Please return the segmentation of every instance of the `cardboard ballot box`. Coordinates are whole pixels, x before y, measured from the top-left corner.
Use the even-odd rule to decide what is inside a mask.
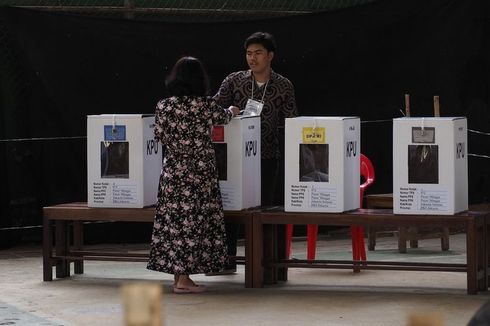
[[[468,209],[467,133],[467,120],[463,117],[441,118],[401,118],[393,120],[393,176],[394,214],[428,214],[451,215]]]
[[[154,115],[130,114],[113,115],[109,114],[91,115],[87,117],[87,155],[88,177],[88,207],[128,207],[139,208],[156,204],[159,178],[162,166],[162,154],[161,145],[154,140]]]
[[[320,212],[341,212],[359,208],[360,184],[360,119],[356,117],[299,117],[286,119],[285,130],[285,211]]]
[[[213,141],[215,146],[219,179],[223,205],[224,210],[239,210],[261,205],[261,140],[260,117],[256,116],[239,117],[232,118],[230,123],[226,125],[213,127]]]

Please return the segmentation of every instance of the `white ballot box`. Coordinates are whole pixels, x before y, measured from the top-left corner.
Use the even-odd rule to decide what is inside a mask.
[[[360,119],[356,117],[299,117],[286,119],[285,128],[285,211],[320,212],[341,212],[359,208],[360,184]]]
[[[216,153],[218,173],[223,205],[224,210],[239,210],[261,205],[261,141],[260,116],[248,116],[246,117],[236,117],[227,125],[214,126],[212,136]]]
[[[105,114],[101,115],[88,115],[87,120],[87,156],[88,178],[88,207],[124,207],[139,208],[156,204],[159,179],[162,166],[162,152],[160,143],[154,140],[154,115],[132,114]]]
[[[468,209],[467,132],[467,120],[463,117],[439,117],[435,118],[401,118],[393,120],[393,178],[394,214],[426,214],[451,215]]]

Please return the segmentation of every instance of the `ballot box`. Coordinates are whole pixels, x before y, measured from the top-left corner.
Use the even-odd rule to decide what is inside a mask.
[[[212,134],[213,142],[215,147],[219,180],[224,210],[239,210],[261,205],[261,141],[260,116],[237,116],[231,120],[230,124],[224,125],[214,126]]]
[[[88,207],[116,207],[139,208],[156,204],[159,179],[162,166],[162,152],[160,143],[154,140],[154,115],[132,114],[104,114],[100,115],[88,115],[87,120],[87,157],[88,179]]]
[[[468,209],[467,132],[467,120],[463,117],[438,117],[434,118],[401,118],[393,120],[393,182],[394,214],[428,214],[451,215]]]
[[[360,119],[356,117],[307,117],[286,118],[285,129],[285,211],[321,212],[341,212],[359,208],[360,184]]]

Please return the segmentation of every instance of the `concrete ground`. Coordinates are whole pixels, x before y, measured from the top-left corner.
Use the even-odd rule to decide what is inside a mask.
[[[209,287],[209,291],[203,294],[179,295],[171,293],[172,276],[146,270],[144,263],[104,262],[89,261],[85,263],[85,274],[47,282],[42,282],[42,261],[40,245],[24,245],[11,249],[0,251],[0,325],[123,325],[123,309],[121,303],[120,286],[128,282],[148,281],[160,284],[163,290],[162,304],[165,325],[352,325],[407,325],[407,316],[412,313],[436,313],[441,315],[445,325],[465,325],[480,306],[490,299],[490,294],[466,295],[466,277],[465,273],[435,272],[364,271],[356,275],[348,270],[290,269],[288,282],[260,289],[244,289],[243,284],[244,277],[242,265],[235,275],[208,277],[201,275],[194,276],[196,281]],[[396,249],[396,237],[379,238],[376,251],[368,253],[368,260],[406,260],[456,262],[465,262],[464,248],[465,234],[450,235],[450,252],[441,252],[439,240],[421,240],[418,249],[408,249],[408,254],[399,254]],[[351,259],[350,239],[321,237],[318,243],[317,257],[327,259]],[[293,257],[305,258],[305,241],[294,241],[293,246]],[[146,244],[136,245],[103,245],[107,247],[136,251],[146,250]]]

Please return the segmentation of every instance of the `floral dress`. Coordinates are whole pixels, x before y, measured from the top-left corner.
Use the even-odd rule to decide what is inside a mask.
[[[155,120],[155,138],[162,143],[164,150],[163,168],[160,177],[156,210],[151,243],[150,257],[147,269],[173,274],[186,275],[220,271],[228,260],[222,204],[217,174],[215,154],[210,134],[212,124],[227,124],[233,118],[230,110],[220,107],[212,98],[189,96],[164,98],[157,104]]]

